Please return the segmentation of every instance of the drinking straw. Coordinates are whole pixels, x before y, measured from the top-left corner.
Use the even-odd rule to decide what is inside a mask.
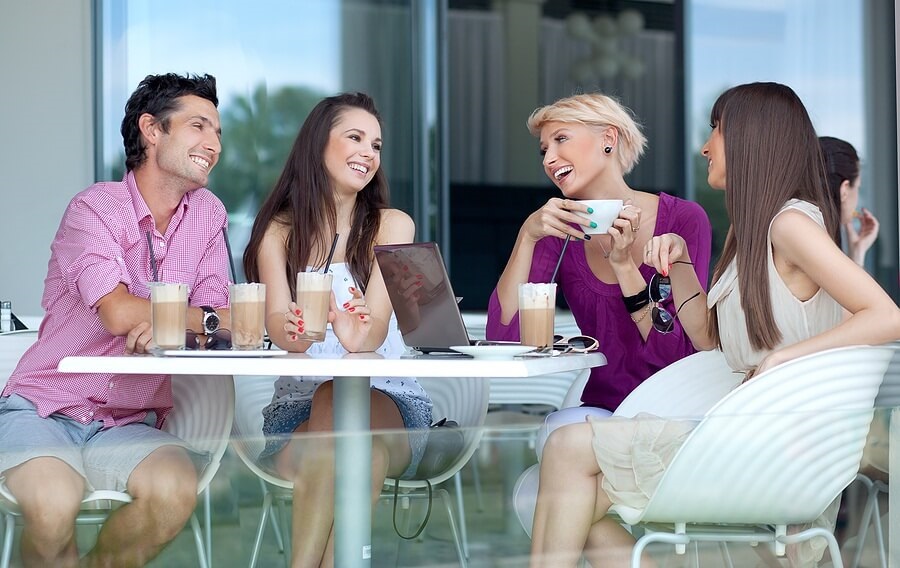
[[[226,227],[223,226],[222,231],[225,243],[231,271],[232,280],[235,284],[238,283],[234,261]]]
[[[327,273],[328,269],[330,265],[338,242],[339,234],[335,233],[334,239],[324,267],[323,273]]]
[[[555,283],[557,275],[559,269],[565,252],[570,239],[571,239],[571,235],[567,235],[561,250],[558,261],[553,272],[550,282],[551,284]]]
[[[156,282],[159,280],[158,275],[158,269],[153,248],[152,241],[151,232],[148,230],[146,233],[146,238],[148,243],[149,253],[150,262],[153,276],[153,281]]]

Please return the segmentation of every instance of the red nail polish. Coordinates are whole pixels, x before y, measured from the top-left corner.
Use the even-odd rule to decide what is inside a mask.
[[[350,312],[354,312],[355,310],[356,309],[352,307],[347,310]]]
[[[415,284],[418,286],[422,286],[423,284],[423,282],[421,281],[417,281]]]
[[[301,325],[296,326],[298,327],[298,332],[299,330],[302,334],[303,328],[303,326]]]
[[[301,310],[300,309],[296,309],[298,310],[295,310],[295,314],[298,316],[302,315],[301,314]]]
[[[343,306],[346,310],[350,305],[349,302],[347,302],[343,304]]]
[[[348,289],[352,292],[356,292],[356,291],[355,287],[351,287]]]
[[[365,319],[365,316],[363,315],[359,315],[359,317],[361,320]]]
[[[425,276],[421,274],[417,274],[416,277],[418,279],[423,279],[424,277]]]

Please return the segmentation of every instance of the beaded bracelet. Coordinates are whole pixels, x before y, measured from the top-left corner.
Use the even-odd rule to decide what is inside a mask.
[[[637,294],[623,298],[626,309],[630,314],[638,311],[646,307],[650,302],[649,294],[646,288]]]
[[[630,316],[632,320],[635,324],[640,323],[649,314],[651,310],[651,306],[649,304],[639,318],[635,319],[633,315],[630,315]]]

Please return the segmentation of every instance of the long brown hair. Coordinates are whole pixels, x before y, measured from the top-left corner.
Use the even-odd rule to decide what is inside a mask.
[[[747,333],[754,350],[772,349],[781,341],[782,335],[775,322],[771,300],[767,264],[769,228],[772,220],[789,199],[796,198],[816,204],[823,214],[827,232],[833,236],[838,231],[838,217],[825,185],[825,171],[816,133],[806,110],[796,93],[787,86],[775,83],[752,83],[730,88],[718,98],[711,112],[711,127],[719,126],[724,138],[726,177],[725,203],[731,224],[722,253],[713,273],[713,282],[717,281],[732,260],[736,260],[741,304],[746,316]],[[716,306],[709,314],[708,324],[716,343],[721,347]]]
[[[263,236],[271,223],[279,223],[288,228],[286,275],[289,283],[293,282],[296,274],[310,266],[320,267],[324,265],[337,224],[335,196],[324,162],[324,155],[331,131],[343,112],[351,108],[359,108],[373,115],[381,126],[381,118],[371,98],[364,93],[345,93],[321,100],[308,115],[298,134],[279,179],[257,214],[243,258],[244,268],[248,281],[258,281],[259,273],[257,259]],[[347,240],[346,259],[350,272],[359,287],[365,290],[373,265],[373,246],[379,230],[381,213],[388,205],[388,182],[380,166],[373,178],[358,194],[350,222],[351,230]],[[290,285],[292,298],[295,294],[294,287]],[[313,250],[318,252],[317,258],[312,258]]]

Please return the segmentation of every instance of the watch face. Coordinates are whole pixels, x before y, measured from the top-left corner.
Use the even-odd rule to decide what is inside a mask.
[[[220,320],[218,316],[215,312],[207,312],[204,316],[203,320],[205,331],[210,333],[218,330],[220,324]]]

